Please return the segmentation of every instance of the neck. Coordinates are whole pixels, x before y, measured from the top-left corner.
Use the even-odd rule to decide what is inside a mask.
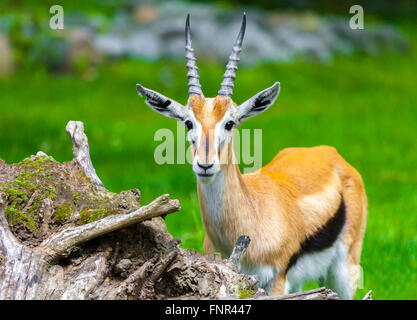
[[[250,195],[244,182],[238,166],[235,160],[235,156],[233,152],[233,143],[231,142],[228,148],[228,160],[226,166],[221,170],[211,184],[205,184],[198,182],[198,194],[203,221],[206,232],[213,244],[216,250],[227,256],[230,254],[235,242],[240,235],[244,234],[244,226],[239,222],[244,221],[246,226],[252,219],[254,211]]]

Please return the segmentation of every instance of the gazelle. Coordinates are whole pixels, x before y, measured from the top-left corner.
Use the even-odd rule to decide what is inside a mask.
[[[241,261],[240,270],[248,274],[256,274],[259,279],[258,285],[273,294],[291,293],[301,290],[303,282],[316,280],[337,292],[342,299],[349,299],[353,297],[360,271],[359,263],[366,221],[367,201],[363,182],[359,173],[340,156],[334,148],[326,146],[307,148],[290,148],[280,151],[270,163],[255,172],[242,175],[234,155],[232,129],[239,126],[243,121],[268,109],[276,100],[281,86],[278,82],[237,106],[231,99],[247,19],[244,14],[240,31],[232,51],[218,95],[214,98],[205,98],[202,92],[190,36],[189,14],[186,21],[186,51],[189,98],[185,106],[161,94],[137,84],[137,92],[146,98],[146,102],[151,108],[164,115],[178,120],[187,127],[193,160],[192,166],[197,178],[198,195],[203,222],[206,233],[204,248],[207,253],[219,252],[224,256],[229,256],[238,237],[247,234],[252,241]]]

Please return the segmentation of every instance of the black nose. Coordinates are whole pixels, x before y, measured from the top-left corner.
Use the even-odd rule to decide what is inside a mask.
[[[197,161],[197,165],[201,168],[205,170],[205,171],[210,168],[213,167],[213,164],[206,164],[202,165],[198,162]]]

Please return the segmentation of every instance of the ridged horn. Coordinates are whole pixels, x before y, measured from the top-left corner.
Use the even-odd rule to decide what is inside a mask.
[[[236,75],[236,70],[238,69],[239,55],[242,49],[242,44],[245,32],[246,24],[246,13],[244,13],[242,20],[241,28],[235,43],[232,49],[232,54],[230,55],[228,64],[226,66],[226,70],[223,81],[221,84],[221,88],[217,93],[222,96],[226,96],[231,98],[233,94],[234,82]]]
[[[186,54],[185,56],[187,61],[186,65],[188,72],[187,72],[189,92],[189,96],[194,95],[202,95],[201,85],[199,81],[198,68],[196,64],[196,59],[194,55],[194,49],[192,48],[192,44],[190,30],[190,14],[188,14],[186,19],[185,36],[186,43],[185,48]]]
[[[219,95],[231,98],[233,94],[233,89],[236,76],[237,65],[240,59],[239,55],[242,50],[242,44],[244,35],[245,37],[246,21],[246,13],[243,14],[241,27],[235,43],[232,49],[232,53],[229,58],[229,61],[226,66],[226,71],[223,77],[223,81],[220,87]]]

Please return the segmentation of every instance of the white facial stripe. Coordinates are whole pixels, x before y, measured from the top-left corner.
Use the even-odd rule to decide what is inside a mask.
[[[210,143],[213,143],[213,147],[216,153],[215,158],[215,162],[220,162],[219,155],[219,148],[220,144],[224,145],[229,143],[232,137],[233,131],[231,130],[229,131],[225,130],[225,126],[228,121],[232,121],[236,122],[236,111],[234,107],[230,107],[226,112],[223,117],[220,121],[216,123],[214,130],[214,141],[210,141]],[[187,118],[193,122],[193,129],[188,132],[187,137],[188,141],[192,144],[194,140],[194,144],[193,145],[195,154],[194,155],[194,161],[198,160],[197,150],[199,150],[201,143],[205,143],[202,139],[202,125],[196,118],[192,109],[193,108],[189,108],[189,117]],[[207,103],[212,103],[214,99],[207,99]]]
[[[217,123],[215,127],[215,149],[218,153],[219,152],[218,148],[221,142],[223,142],[227,145],[229,143],[232,136],[232,129],[230,132],[226,130],[225,131],[225,126],[228,121],[235,121],[234,116],[233,117],[234,112],[233,108],[229,108],[222,119],[222,120]]]
[[[192,130],[187,133],[187,138],[192,145],[193,140],[194,142],[194,151],[195,153],[198,149],[200,145],[201,138],[202,132],[202,127],[200,123],[196,119],[193,111],[191,107],[189,113],[189,114],[194,127]]]

